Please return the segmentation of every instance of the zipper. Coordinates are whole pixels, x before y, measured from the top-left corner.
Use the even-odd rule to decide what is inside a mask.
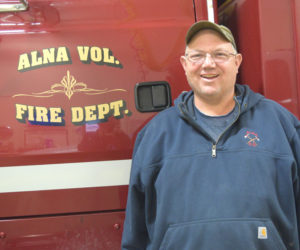
[[[234,98],[235,100],[238,105],[238,114],[234,121],[228,126],[218,138],[216,142],[213,142],[212,149],[212,158],[216,158],[217,154],[217,145],[220,139],[226,132],[238,119],[240,115],[241,109],[240,105],[235,96]]]
[[[215,158],[216,156],[216,144],[213,144],[212,149],[212,157]]]
[[[234,99],[238,106],[238,114],[234,121],[227,127],[219,137],[216,142],[213,141],[212,149],[212,153],[211,154],[212,158],[216,158],[217,154],[217,145],[220,139],[226,132],[238,119],[240,115],[241,110],[241,106],[236,97],[235,95],[234,98]],[[184,118],[185,116],[186,118],[185,111],[182,109],[186,109],[182,102],[181,104],[183,105],[179,105],[179,109]],[[202,133],[206,134],[208,137],[212,139],[205,131],[201,129]],[[189,121],[195,125],[193,126],[199,127],[198,124],[192,121]]]

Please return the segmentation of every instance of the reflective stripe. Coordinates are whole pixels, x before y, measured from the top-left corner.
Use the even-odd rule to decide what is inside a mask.
[[[207,0],[207,5],[208,19],[209,21],[214,22],[215,20],[214,15],[214,11],[213,0]]]
[[[9,192],[33,191],[42,190],[67,189],[74,188],[97,187],[128,185],[129,183],[130,170],[131,166],[131,160],[121,160],[119,161],[108,161],[88,162],[42,165],[19,166],[5,167],[0,167],[0,193]]]

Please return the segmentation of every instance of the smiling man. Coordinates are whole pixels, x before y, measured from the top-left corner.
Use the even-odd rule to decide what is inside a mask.
[[[229,250],[236,249],[256,249],[263,250],[284,249],[299,250],[300,182],[300,122],[289,112],[278,104],[250,90],[249,86],[236,84],[236,77],[243,57],[238,52],[233,36],[228,28],[206,21],[201,21],[191,26],[186,35],[186,52],[180,59],[190,86],[192,90],[181,94],[175,101],[174,106],[160,113],[149,122],[138,135],[135,145],[122,243],[122,249],[184,250],[213,249]]]
[[[238,70],[242,60],[242,56],[236,52],[235,43],[230,42],[216,30],[212,29],[205,29],[200,31],[191,38],[188,37],[188,45],[186,48],[185,56],[181,56],[181,62],[186,73],[188,82],[195,94],[195,104],[198,109],[209,115],[223,115],[231,111],[235,103],[234,98],[234,87]],[[225,26],[221,26],[221,31],[226,30]]]

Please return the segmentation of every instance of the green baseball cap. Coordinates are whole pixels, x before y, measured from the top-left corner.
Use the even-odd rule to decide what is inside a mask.
[[[236,50],[237,50],[236,44],[233,36],[230,30],[226,27],[222,25],[219,25],[215,23],[208,21],[200,21],[195,23],[188,29],[186,36],[186,45],[188,45],[192,39],[198,32],[202,30],[209,29],[213,30],[217,32],[229,42],[233,45]]]

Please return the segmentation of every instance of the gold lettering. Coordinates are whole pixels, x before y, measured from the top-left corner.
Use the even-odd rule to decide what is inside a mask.
[[[114,62],[114,56],[110,55],[110,49],[108,48],[103,48],[104,60],[105,63],[108,63],[113,64]]]
[[[66,47],[59,47],[57,51],[57,55],[56,62],[68,62],[69,60],[69,59]]]
[[[29,123],[35,125],[37,124],[42,125],[64,125],[64,122],[63,117],[64,113],[62,109],[59,107],[53,107],[49,108],[49,109],[45,107],[29,106],[20,104],[16,104],[16,119],[24,124],[26,120],[27,119]],[[49,124],[49,120],[50,120],[50,124]]]
[[[35,121],[34,114],[34,108],[36,107],[32,106],[28,106],[28,121]]]
[[[48,122],[48,118],[47,116],[48,112],[47,108],[43,107],[35,107],[36,111],[36,121],[39,122]]]
[[[109,104],[99,104],[98,107],[98,119],[101,120],[105,119],[106,118],[105,115],[109,114],[110,111]]]
[[[28,70],[29,70],[40,67],[45,67],[50,65],[61,64],[71,64],[72,62],[70,57],[69,56],[69,52],[67,48],[65,47],[61,47],[57,48],[53,48],[43,49],[43,53],[41,57],[39,51],[33,51],[29,54],[24,54],[20,55],[19,59],[18,70],[22,72]]]
[[[31,54],[31,65],[32,67],[42,65],[42,57],[40,57],[40,55],[38,51],[32,51]]]
[[[121,115],[120,110],[120,108],[124,107],[124,101],[122,100],[118,100],[120,101],[111,102],[110,104],[110,108],[114,110],[114,114],[112,114],[116,117],[120,116]]]
[[[101,62],[102,60],[102,50],[98,47],[92,47],[90,51],[91,59],[94,62]]]
[[[96,111],[96,106],[94,105],[92,106],[85,106],[85,121],[95,121],[97,118],[95,113],[93,112]]]
[[[80,107],[73,107],[71,108],[72,116],[72,123],[79,123],[83,122],[84,118],[84,113],[82,108]]]
[[[21,54],[19,58],[18,71],[21,71],[30,67],[30,62],[27,54]]]
[[[43,49],[43,64],[54,63],[55,63],[55,48],[51,48],[47,49]]]
[[[59,115],[62,113],[62,109],[60,108],[52,108],[48,109],[50,110],[50,122],[53,123],[62,123],[62,117]]]
[[[84,62],[87,62],[89,58],[88,59],[89,53],[89,49],[91,49],[87,46],[77,46],[77,50],[79,55],[80,60]]]
[[[27,115],[27,105],[17,104],[16,105],[16,119],[22,122],[25,122],[25,118]]]

